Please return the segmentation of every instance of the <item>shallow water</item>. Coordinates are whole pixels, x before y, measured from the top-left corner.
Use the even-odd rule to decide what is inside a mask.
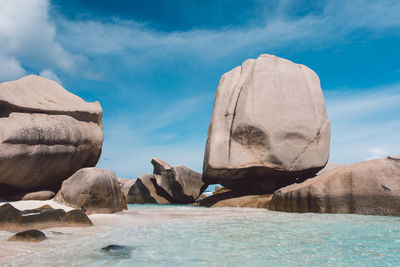
[[[261,209],[225,208],[203,208],[187,206],[155,205],[131,205],[129,210],[122,215],[95,215],[90,217],[96,226],[89,228],[62,228],[45,230],[48,239],[40,243],[25,243],[0,241],[0,265],[11,266],[112,266],[274,266],[400,266],[400,217],[324,214],[300,214],[273,212]],[[111,244],[129,247],[119,250],[101,249]],[[6,240],[11,234],[0,230],[0,240]],[[59,231],[67,235],[60,235],[50,231]]]

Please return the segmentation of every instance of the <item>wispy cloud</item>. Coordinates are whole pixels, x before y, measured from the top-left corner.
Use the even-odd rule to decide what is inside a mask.
[[[131,66],[141,68],[151,67],[147,62],[156,57],[173,62],[178,56],[193,62],[214,62],[246,50],[265,51],[272,48],[292,46],[292,49],[317,48],[323,46],[331,46],[341,42],[349,42],[352,32],[365,29],[364,38],[374,38],[383,32],[390,31],[399,34],[400,20],[398,13],[400,2],[395,0],[375,1],[360,0],[350,1],[328,1],[320,13],[296,17],[290,16],[290,9],[295,5],[295,1],[279,1],[274,12],[270,10],[263,23],[255,26],[240,28],[225,28],[217,30],[192,30],[180,32],[165,32],[154,30],[147,25],[138,23],[132,20],[122,20],[118,18],[108,18],[108,20],[88,20],[74,21],[64,18],[58,14],[55,18],[49,15],[49,0],[1,0],[0,11],[0,44],[3,57],[9,66],[13,66],[15,76],[24,75],[24,64],[31,70],[39,72],[44,69],[52,69],[55,73],[59,72],[74,75],[84,76],[89,79],[99,79],[99,71],[96,64],[105,55],[126,55],[120,60],[125,60]]]
[[[328,112],[331,121],[332,129],[331,154],[331,160],[342,163],[353,163],[357,161],[379,157],[384,157],[390,154],[400,154],[400,121],[400,84],[394,84],[383,87],[370,88],[366,90],[345,90],[341,89],[329,91],[325,93]]]

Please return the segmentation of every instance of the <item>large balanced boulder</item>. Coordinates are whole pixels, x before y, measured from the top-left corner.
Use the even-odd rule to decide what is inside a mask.
[[[80,208],[87,213],[112,213],[121,211],[127,209],[125,197],[122,192],[117,178],[113,172],[108,170],[96,168],[83,168],[78,171],[68,179],[63,182],[60,190],[54,199],[56,202],[76,208]]]
[[[379,215],[400,215],[400,159],[390,158],[382,159],[372,160],[351,165],[345,165],[311,179],[299,184],[294,184],[280,189],[274,193],[268,208],[276,211],[299,212],[336,213],[349,213]]]
[[[327,115],[325,103],[318,76],[308,67],[271,55],[262,55],[255,59],[248,59],[240,66],[233,69],[222,76],[216,94],[213,112],[209,128],[204,160],[203,173],[203,180],[210,184],[221,184],[229,188],[239,191],[270,193],[281,187],[312,176],[325,166],[329,158],[330,142],[330,123]]]
[[[66,212],[61,209],[54,209],[49,206],[44,206],[36,209],[20,211],[8,203],[1,205],[0,208],[0,230],[5,230],[15,232],[24,231],[32,229],[43,229],[57,227],[85,227],[93,225],[87,215],[80,210],[73,210]]]
[[[96,165],[101,153],[103,138],[102,126],[101,122],[102,110],[99,102],[89,103],[69,92],[55,82],[35,75],[31,75],[18,80],[0,84],[0,188],[6,188],[0,194],[14,194],[19,191],[28,192],[50,189],[58,189],[64,179],[70,176],[79,169]]]
[[[157,203],[161,204],[170,203],[177,203],[181,204],[192,203],[197,199],[206,188],[207,186],[202,180],[201,174],[190,169],[182,165],[172,167],[166,162],[160,159],[153,158],[151,162],[154,168],[153,174],[147,174],[139,176],[135,183],[129,190],[127,198],[128,203]]]

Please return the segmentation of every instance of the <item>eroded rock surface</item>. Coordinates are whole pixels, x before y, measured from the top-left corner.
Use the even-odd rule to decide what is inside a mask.
[[[31,75],[18,80],[0,84],[0,186],[8,190],[0,190],[2,195],[11,194],[18,192],[29,192],[50,189],[58,189],[64,179],[70,176],[79,169],[96,165],[101,153],[103,138],[102,126],[101,122],[102,110],[99,102],[89,103],[69,92],[55,82],[35,75]]]
[[[226,73],[222,76],[217,90],[212,117],[210,123],[205,153],[203,172],[203,181],[210,184],[221,184],[229,188],[239,191],[271,193],[281,187],[306,178],[314,176],[328,162],[330,143],[330,125],[318,76],[310,69],[303,65],[270,55],[262,55],[255,60],[251,59],[247,60],[240,66]]]
[[[121,211],[127,208],[125,198],[121,190],[119,182],[117,178],[113,172],[108,170],[96,168],[83,168],[78,171],[68,179],[63,182],[60,190],[54,199],[55,201],[65,205],[81,209],[88,213],[112,213]]]
[[[340,213],[350,213],[376,215],[400,215],[400,159],[392,158],[372,160],[351,165],[345,165],[311,179],[299,184],[295,184],[282,188],[275,192],[269,205],[269,209],[278,211],[297,212]]]

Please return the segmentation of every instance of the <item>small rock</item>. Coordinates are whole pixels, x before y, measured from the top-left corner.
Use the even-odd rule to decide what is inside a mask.
[[[119,212],[127,208],[125,198],[122,192],[117,178],[112,171],[98,168],[83,168],[78,171],[68,179],[63,182],[60,190],[54,200],[59,203],[76,208],[82,209],[88,213],[110,213]]]
[[[12,241],[31,242],[37,242],[42,241],[46,239],[46,237],[44,233],[38,230],[28,230],[16,234],[8,239],[8,241]]]
[[[33,192],[25,194],[22,198],[22,200],[48,200],[52,199],[55,195],[55,193],[51,191],[36,191],[38,192]]]

